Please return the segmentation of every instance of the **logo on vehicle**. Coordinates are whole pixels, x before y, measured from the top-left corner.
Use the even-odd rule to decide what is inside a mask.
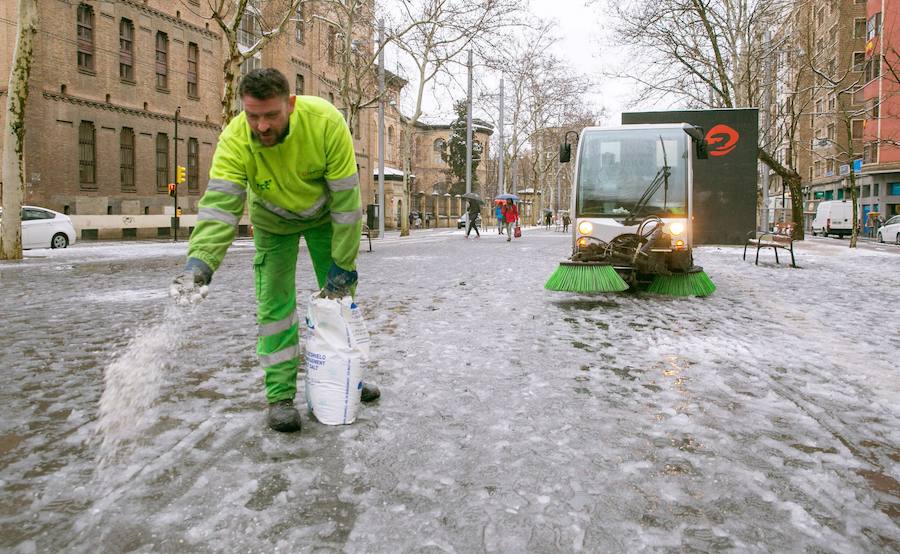
[[[725,124],[717,124],[708,131],[705,138],[708,145],[708,151],[711,156],[723,156],[731,152],[737,145],[739,138],[739,134],[736,130]]]

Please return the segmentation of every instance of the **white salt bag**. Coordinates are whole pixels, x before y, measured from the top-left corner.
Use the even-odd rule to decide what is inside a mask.
[[[363,377],[363,362],[368,360],[370,340],[360,308],[355,304],[350,296],[339,299],[322,298],[315,292],[309,299],[306,319],[307,327],[306,334],[307,338],[305,360],[306,377],[305,382],[305,394],[308,406],[318,421],[328,425],[350,424],[355,420],[359,409]]]

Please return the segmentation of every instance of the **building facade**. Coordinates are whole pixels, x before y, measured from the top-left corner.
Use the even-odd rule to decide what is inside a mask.
[[[773,35],[773,44],[779,45],[773,56],[773,101],[769,107],[769,126],[779,125],[780,136],[774,152],[779,162],[786,163],[790,160],[802,177],[804,211],[809,221],[820,201],[848,199],[852,172],[858,187],[860,223],[864,232],[871,232],[872,216],[890,217],[900,212],[900,149],[896,145],[900,137],[898,78],[889,69],[890,57],[896,55],[890,46],[900,39],[900,29],[895,29],[900,2],[888,0],[816,0],[812,2],[796,2],[792,15]],[[770,222],[790,218],[790,195],[777,175],[770,173]],[[784,133],[784,127],[796,126],[791,137]]]
[[[896,47],[900,42],[900,1],[894,0],[868,1],[865,20],[864,73],[862,96],[865,107],[863,131],[864,142],[859,180],[861,223],[870,229],[874,227],[872,218],[887,219],[900,213],[900,133],[900,77],[896,71],[900,65]]]
[[[183,215],[182,226],[190,226],[207,183],[210,164],[222,123],[223,67],[228,53],[227,42],[211,15],[209,3],[195,0],[176,3],[163,0],[38,0],[40,24],[35,46],[26,116],[26,204],[40,205],[72,215],[82,238],[110,238],[169,235],[169,217],[177,211],[168,190],[178,164],[186,168],[186,182],[178,186],[177,206]],[[287,76],[297,94],[323,97],[340,108],[340,32],[316,3],[304,3],[281,34],[241,66],[241,74],[257,67],[275,67]],[[351,125],[364,205],[376,203],[378,154],[376,105],[363,107]],[[397,107],[404,80],[394,75],[387,81],[392,101],[387,103],[386,159],[388,165],[399,169],[402,119]],[[16,34],[16,2],[0,3],[0,75],[9,75]],[[267,14],[252,0],[236,35],[242,50],[251,47],[263,34],[263,21],[275,21],[278,14]],[[393,180],[384,192],[389,214],[395,213],[403,193]],[[371,25],[363,21],[354,26],[354,44],[363,45],[373,35]],[[0,101],[6,102],[5,82],[0,85]],[[395,228],[396,217],[386,217],[387,228]],[[415,134],[440,132],[422,127]],[[423,166],[422,175],[430,175],[432,165]],[[5,123],[5,113],[0,113],[0,123]]]

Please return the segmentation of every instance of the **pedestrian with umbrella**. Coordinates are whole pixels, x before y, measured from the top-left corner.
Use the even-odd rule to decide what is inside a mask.
[[[467,210],[467,215],[468,223],[465,237],[467,240],[472,229],[474,229],[476,233],[476,238],[480,238],[480,233],[478,227],[478,219],[483,201],[479,195],[473,192],[469,192],[461,196],[466,199],[468,203]]]
[[[495,216],[497,223],[498,235],[502,236],[503,232],[503,221],[502,206],[505,202],[502,200],[495,200]]]
[[[518,200],[517,195],[507,193],[497,196],[497,200],[503,200],[506,202],[502,207],[502,213],[507,235],[507,241],[511,241],[512,235],[513,237],[512,225],[518,221],[518,209],[514,202]]]

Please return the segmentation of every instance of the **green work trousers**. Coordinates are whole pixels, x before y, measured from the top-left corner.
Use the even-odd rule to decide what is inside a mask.
[[[254,259],[254,274],[257,303],[258,337],[257,354],[265,372],[266,397],[269,403],[295,398],[299,355],[299,326],[301,319],[297,317],[296,280],[296,269],[300,236],[304,237],[307,245],[319,288],[324,287],[328,270],[332,262],[331,250],[332,228],[330,221],[322,225],[297,233],[283,235],[270,233],[257,228],[253,231],[256,253]]]

